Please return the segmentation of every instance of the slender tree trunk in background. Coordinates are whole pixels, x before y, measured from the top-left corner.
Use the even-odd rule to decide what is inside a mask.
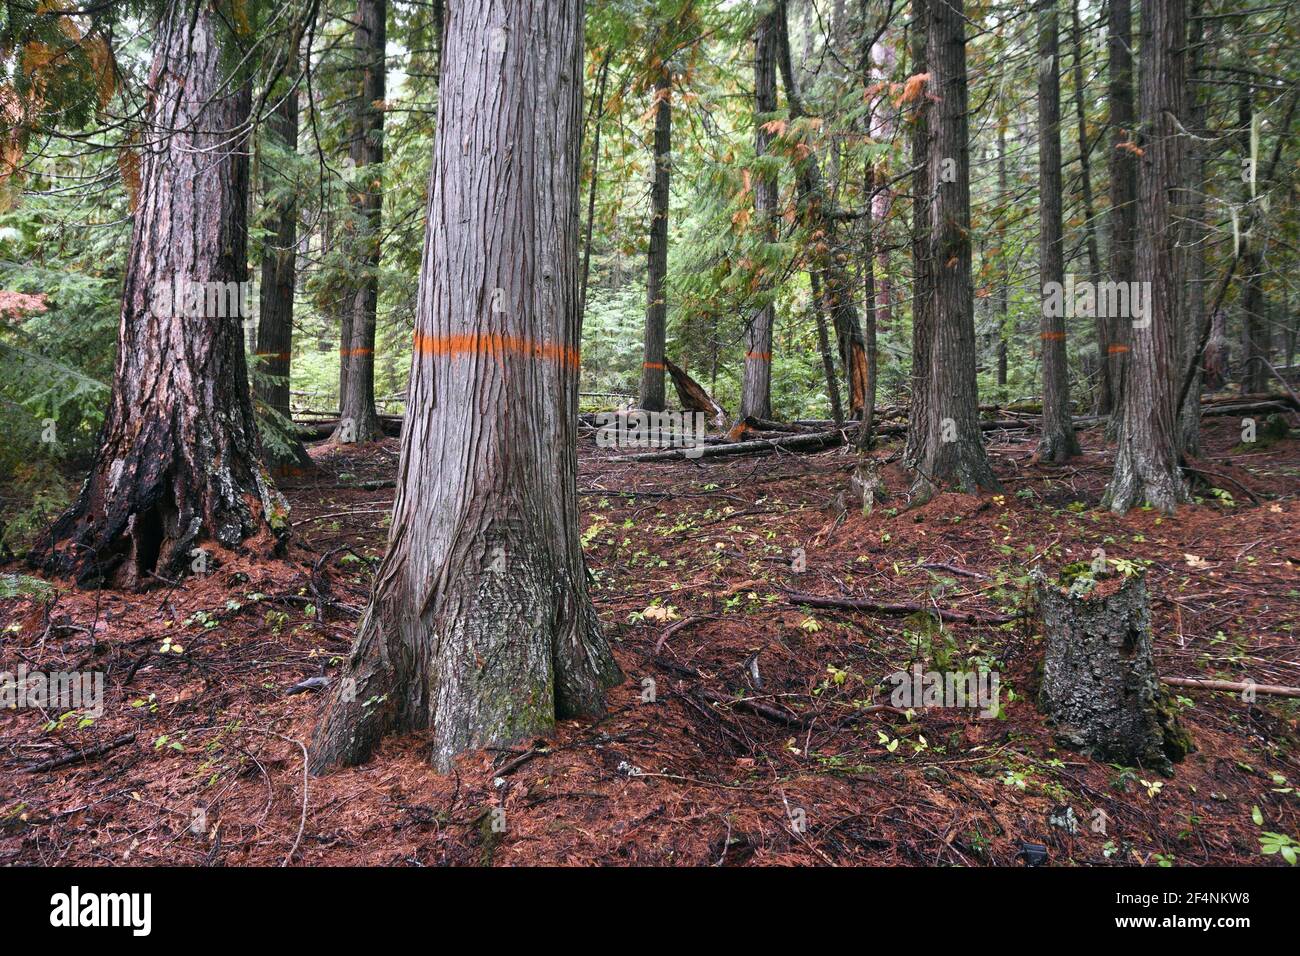
[[[863,265],[864,270],[865,342],[867,357],[867,391],[864,424],[858,435],[858,446],[864,450],[871,447],[875,408],[879,389],[879,362],[878,335],[880,329],[888,330],[892,323],[892,287],[886,230],[893,199],[893,189],[884,180],[888,178],[886,170],[868,165],[864,184],[869,203]],[[890,103],[883,90],[895,67],[896,56],[892,46],[882,35],[882,39],[869,46],[864,43],[862,52],[863,80],[866,90],[879,85],[882,91],[873,98],[866,119],[866,132],[871,142],[889,141],[895,132]],[[866,40],[868,17],[868,0],[861,0],[859,7],[862,34]]]
[[[908,432],[903,461],[914,467],[921,459],[928,444],[930,380],[930,343],[932,334],[933,276],[930,242],[928,161],[930,148],[930,122],[931,106],[927,98],[932,82],[927,84],[913,105],[911,153],[913,167],[911,253],[913,269],[912,344],[912,364]],[[928,72],[928,0],[912,0],[913,17],[909,25],[912,64],[908,72],[914,77]]]
[[[1182,304],[1182,278],[1177,243],[1179,231],[1171,204],[1170,192],[1183,172],[1183,138],[1178,125],[1186,123],[1186,74],[1187,16],[1183,3],[1145,3],[1141,11],[1142,37],[1139,85],[1141,127],[1138,199],[1142,212],[1137,253],[1137,280],[1149,289],[1150,314],[1132,321],[1129,359],[1113,475],[1102,504],[1119,514],[1137,505],[1148,504],[1168,514],[1188,498],[1187,488],[1180,471],[1175,413],[1176,395],[1171,370],[1177,366],[1174,325]]]
[[[382,178],[384,117],[383,111],[386,83],[385,49],[387,0],[358,0],[354,41],[355,68],[360,74],[360,87],[354,113],[349,154],[356,168],[355,191],[352,202],[357,229],[355,245],[362,275],[350,304],[350,340],[341,360],[347,364],[346,392],[341,398],[340,423],[332,438],[344,442],[371,442],[383,437],[374,401],[374,353],[376,333],[379,267],[381,254]]]
[[[1251,394],[1265,391],[1271,378],[1266,362],[1269,354],[1269,340],[1265,297],[1262,282],[1264,268],[1261,244],[1254,237],[1255,213],[1254,203],[1257,190],[1257,175],[1247,167],[1248,173],[1243,184],[1243,203],[1246,213],[1239,228],[1244,293],[1241,298],[1243,311],[1242,322],[1243,335],[1242,344],[1243,361],[1240,372],[1240,385],[1242,393]],[[1243,156],[1253,165],[1259,158],[1252,153],[1252,128],[1255,122],[1252,86],[1247,86],[1240,93],[1238,123],[1241,130]]]
[[[1108,93],[1111,140],[1108,163],[1110,186],[1109,238],[1110,282],[1129,283],[1136,279],[1135,243],[1137,224],[1137,172],[1135,114],[1133,85],[1132,20],[1130,0],[1108,0]],[[1118,434],[1129,354],[1129,322],[1124,316],[1107,316],[1107,356],[1112,394],[1111,416],[1107,431],[1107,440],[1114,440]]]
[[[580,292],[580,315],[585,318],[590,272],[595,205],[599,175],[600,144],[606,87],[609,67],[612,55],[612,49],[603,56],[599,76],[597,98],[592,113],[594,129],[590,166],[590,181],[587,207]]]
[[[1076,113],[1081,188],[1084,208],[1085,240],[1089,263],[1089,280],[1095,284],[1101,280],[1101,269],[1096,227],[1096,215],[1091,173],[1091,163],[1084,89],[1085,77],[1083,65],[1085,50],[1083,31],[1079,15],[1079,0],[1073,0],[1072,11],[1074,101]],[[1113,404],[1108,349],[1107,325],[1104,317],[1098,316],[1093,319],[1098,358],[1099,379],[1097,409],[1099,414],[1109,415]]]
[[[173,4],[157,28],[153,65],[148,79],[141,178],[123,294],[112,396],[91,471],[76,504],[54,523],[47,541],[33,550],[32,559],[54,573],[74,573],[79,581],[134,587],[153,575],[172,577],[196,567],[194,549],[211,545],[231,550],[246,544],[269,551],[273,545],[270,493],[260,477],[259,448],[244,354],[242,282],[246,281],[249,86],[233,82],[222,70],[222,46],[232,40],[206,5]]]
[[[265,378],[255,384],[255,398],[287,421],[291,419],[290,382],[297,247],[297,222],[296,181],[290,185],[291,192],[283,193],[287,184],[283,181],[292,172],[276,172],[274,164],[263,161],[263,187],[265,196],[274,204],[274,214],[269,224],[271,233],[265,245],[262,260],[256,355],[260,360]],[[268,121],[268,131],[288,153],[296,152],[299,117],[298,90],[293,87],[298,71],[295,63],[281,92],[283,98]],[[284,453],[273,452],[264,443],[263,458],[273,474],[283,474],[311,466],[312,462],[300,440],[294,435],[289,438],[290,448]]]
[[[746,350],[743,376],[740,417],[771,418],[772,333],[775,317],[775,305],[768,301],[754,313],[746,330]],[[755,154],[759,163],[767,156],[773,136],[764,127],[778,108],[776,80],[777,38],[776,11],[772,10],[757,18],[755,33]],[[760,167],[756,171],[753,188],[757,219],[764,243],[770,244],[776,241],[775,217],[778,194],[777,178]],[[762,295],[771,296],[770,282],[764,281]]]
[[[663,410],[665,406],[666,286],[668,245],[668,222],[670,198],[672,77],[670,68],[665,62],[655,83],[654,178],[651,194],[651,216],[647,280],[647,304],[644,335],[644,348],[640,403],[642,409],[654,411]]]
[[[1064,301],[1064,292],[1058,299],[1059,309],[1049,308],[1046,285],[1053,282],[1063,290],[1064,273],[1059,74],[1059,33],[1056,0],[1038,0],[1038,83],[1039,247],[1040,281],[1043,285],[1042,313],[1040,334],[1042,353],[1042,429],[1036,455],[1042,461],[1062,462],[1080,453],[1071,418]]]
[[[887,330],[892,327],[892,275],[888,243],[885,239],[885,231],[894,200],[893,187],[881,180],[889,178],[877,171],[873,178],[875,188],[871,195],[871,227],[880,241],[876,242],[875,286],[876,290],[876,321],[878,329]],[[886,83],[893,74],[897,57],[894,49],[887,39],[874,44],[868,52],[870,64],[868,86]],[[887,142],[893,139],[895,129],[891,107],[886,92],[882,92],[873,104],[869,117],[868,133],[874,142]],[[867,23],[867,2],[862,2],[862,23]]]
[[[873,225],[869,219],[866,225],[863,254],[865,319],[864,328],[867,374],[866,391],[862,419],[862,425],[857,434],[856,446],[864,452],[872,447],[872,432],[878,387],[877,305]],[[867,195],[871,196],[871,182],[867,182]]]
[[[1010,274],[1004,271],[998,295],[999,331],[997,350],[997,382],[1000,400],[1005,402],[1007,398],[1008,361],[1007,326],[1009,307]],[[999,202],[1005,206],[1008,202],[1006,155],[1005,140],[1005,126],[999,125],[998,137],[997,167]],[[1004,241],[1003,226],[1000,222],[998,240],[1000,246]]]
[[[914,496],[924,499],[944,486],[970,493],[999,487],[985,451],[979,422],[973,301],[969,173],[967,73],[962,0],[931,0],[928,5],[927,64],[932,92],[939,98],[929,109],[930,145],[927,166],[930,259],[933,269],[933,310],[928,318],[931,334],[925,406],[927,416],[925,442],[915,466]]]
[[[810,147],[808,153],[796,165],[796,185],[801,215],[805,229],[811,234],[820,231],[822,235],[811,251],[809,270],[818,272],[821,284],[821,306],[830,316],[849,389],[850,416],[860,420],[865,409],[868,380],[867,355],[854,298],[854,287],[846,268],[844,255],[835,249],[834,222],[823,205],[825,193],[817,155]],[[776,12],[778,66],[786,91],[791,121],[798,120],[805,115],[791,60],[786,3],[780,0]]]
[[[1182,405],[1176,412],[1179,447],[1183,456],[1201,457],[1200,424],[1200,401],[1203,384],[1202,365],[1196,355],[1206,310],[1205,293],[1205,247],[1210,237],[1205,222],[1205,144],[1189,137],[1185,154],[1186,171],[1182,179],[1181,205],[1185,212],[1182,217],[1183,238],[1181,248],[1186,279],[1184,286],[1184,306],[1176,326],[1177,360],[1172,377],[1175,389],[1181,388],[1181,372],[1194,364],[1193,381]],[[1206,22],[1202,16],[1203,0],[1192,0],[1189,19],[1188,68],[1188,125],[1199,136],[1206,135],[1207,109],[1199,94],[1200,70]]]
[[[828,333],[824,314],[822,310],[820,283],[816,271],[809,272],[811,288],[811,306],[816,325],[819,347],[827,388],[827,393],[833,419],[837,425],[843,424],[844,418],[841,397],[839,391],[833,355],[830,349]]]
[[[1212,391],[1223,388],[1229,380],[1229,356],[1230,350],[1227,334],[1227,315],[1225,309],[1219,308],[1211,318],[1211,333],[1208,340],[1203,363],[1205,383]]]
[[[576,464],[582,12],[581,0],[465,0],[448,9],[434,155],[434,176],[420,276],[410,395],[389,544],[345,674],[313,738],[311,770],[364,761],[384,734],[430,728],[433,764],[444,772],[461,750],[529,741],[552,730],[557,719],[600,714],[606,688],[621,679],[588,595],[577,525]]]

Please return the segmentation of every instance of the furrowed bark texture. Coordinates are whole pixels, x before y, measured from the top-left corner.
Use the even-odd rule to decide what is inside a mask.
[[[291,184],[286,182],[286,172],[262,158],[264,194],[272,201],[273,213],[268,225],[271,232],[263,251],[256,350],[265,378],[257,382],[254,390],[256,399],[288,421],[291,417],[290,383],[297,242],[297,208]],[[299,116],[298,95],[291,82],[280,92],[283,98],[273,113],[267,127],[270,134],[289,152],[296,150]],[[264,460],[274,474],[311,466],[311,461],[301,441],[294,436],[288,453],[278,454],[264,447]]]
[[[670,68],[665,63],[655,83],[656,114],[654,136],[654,165],[655,173],[651,194],[651,216],[647,279],[647,303],[644,333],[644,348],[640,403],[641,408],[654,411],[663,410],[665,406],[666,283],[668,242],[668,221],[670,197],[671,144],[672,121],[671,114],[672,77]]]
[[[387,0],[358,0],[354,38],[354,65],[360,76],[348,154],[355,165],[355,191],[351,199],[357,231],[353,239],[362,276],[349,304],[350,322],[345,325],[345,352],[341,352],[341,362],[347,366],[345,393],[341,395],[340,426],[333,437],[340,441],[371,442],[383,437],[374,403],[374,363],[381,240],[382,198],[381,165],[384,159],[384,124],[386,16]]]
[[[246,279],[249,89],[222,74],[220,26],[206,4],[177,3],[158,26],[154,60],[148,80],[141,181],[124,288],[112,395],[95,460],[76,504],[53,524],[48,542],[32,556],[48,570],[75,573],[79,581],[134,586],[152,574],[170,577],[190,570],[191,550],[208,541],[232,550],[250,539],[267,548],[274,542],[268,520],[272,502],[260,473],[258,438],[249,391],[241,316],[244,306],[240,283]],[[182,287],[181,303],[175,302],[178,281]]]
[[[1139,176],[1140,232],[1137,248],[1137,280],[1149,288],[1150,315],[1130,322],[1130,350],[1113,476],[1101,503],[1119,514],[1136,505],[1148,504],[1168,513],[1189,496],[1179,468],[1175,415],[1177,360],[1174,329],[1182,303],[1181,258],[1176,248],[1179,229],[1172,205],[1171,191],[1183,170],[1183,141],[1177,123],[1185,121],[1185,84],[1186,10],[1181,3],[1143,4],[1140,91],[1142,130]]]
[[[916,463],[915,492],[923,498],[944,486],[968,492],[983,488],[999,488],[984,447],[978,413],[971,246],[966,61],[962,2],[932,2],[928,4],[927,64],[936,101],[929,109],[929,149],[927,161],[928,220],[933,289],[929,316],[928,369],[920,385],[924,393],[925,433]]]
[[[1063,247],[1059,69],[1059,36],[1056,0],[1040,0],[1038,12],[1038,57],[1039,207],[1040,221],[1039,244],[1040,282],[1064,284],[1064,251]],[[1065,321],[1063,314],[1053,315],[1044,307],[1041,320],[1042,374],[1043,378],[1042,429],[1036,455],[1042,461],[1061,462],[1080,454],[1071,419]]]
[[[746,350],[742,386],[740,417],[771,418],[772,339],[775,316],[775,304],[767,302],[753,314],[746,335]],[[776,80],[777,40],[776,10],[758,17],[755,32],[755,109],[756,113],[755,154],[760,159],[768,154],[773,135],[763,128],[778,108]],[[765,244],[774,243],[776,235],[774,217],[777,205],[777,178],[759,169],[754,178],[754,198],[758,222]]]
[[[1163,706],[1159,681],[1153,658],[1150,611],[1143,576],[1134,576],[1112,595],[1074,597],[1059,587],[1040,578],[1036,589],[1047,641],[1040,694],[1040,707],[1056,725],[1058,740],[1099,760],[1170,771],[1171,759],[1180,760],[1190,746],[1172,714]]]
[[[383,734],[415,729],[432,730],[432,763],[444,771],[463,749],[523,741],[553,729],[555,719],[599,714],[607,687],[621,679],[588,596],[578,533],[575,448],[578,371],[578,150],[581,131],[582,0],[471,0],[448,7],[430,204],[421,271],[409,401],[389,545],[342,682],[314,736],[311,754],[312,771],[366,760]]]

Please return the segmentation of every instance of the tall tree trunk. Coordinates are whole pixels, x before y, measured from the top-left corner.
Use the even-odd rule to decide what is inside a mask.
[[[1008,383],[1008,348],[1007,341],[1008,333],[1009,295],[1010,279],[1009,270],[1004,270],[998,294],[999,333],[997,347],[997,384],[999,388],[999,397],[1002,402],[1007,400],[1006,387]],[[1008,202],[1005,126],[999,124],[998,137],[997,170],[999,203],[1005,206]],[[1000,230],[1005,227],[1000,222],[999,231],[999,246],[1003,245],[1003,236]]]
[[[809,255],[811,270],[819,273],[822,290],[822,307],[830,315],[849,388],[850,417],[861,419],[864,413],[868,383],[868,362],[854,297],[854,289],[846,268],[843,254],[835,248],[834,222],[825,205],[825,193],[817,155],[811,148],[798,163],[796,185],[803,225],[809,234],[821,231],[821,240],[814,243]],[[791,60],[786,3],[782,0],[777,4],[778,64],[786,91],[791,120],[798,120],[805,115]]]
[[[1130,350],[1113,476],[1103,499],[1103,506],[1122,514],[1135,505],[1147,504],[1168,513],[1187,497],[1187,487],[1180,472],[1175,419],[1175,389],[1170,370],[1177,365],[1174,328],[1182,302],[1182,279],[1177,245],[1178,229],[1169,194],[1183,173],[1183,139],[1178,125],[1186,123],[1186,10],[1182,3],[1144,3],[1141,10],[1142,38],[1139,85],[1141,127],[1138,199],[1142,213],[1137,251],[1137,281],[1148,291],[1149,314],[1133,321],[1129,336]]]
[[[1200,424],[1200,398],[1203,385],[1202,366],[1196,355],[1206,310],[1205,291],[1205,249],[1210,237],[1205,221],[1205,151],[1203,143],[1190,138],[1185,153],[1186,168],[1182,206],[1186,211],[1182,218],[1184,237],[1181,243],[1186,279],[1183,311],[1176,326],[1177,353],[1179,357],[1172,375],[1175,390],[1181,388],[1181,371],[1194,365],[1193,380],[1181,407],[1176,410],[1179,447],[1184,456],[1201,457]],[[1207,107],[1199,94],[1199,77],[1206,23],[1202,14],[1203,0],[1192,0],[1189,19],[1188,72],[1189,126],[1199,136],[1206,135]]]
[[[591,114],[594,128],[590,165],[590,179],[586,217],[580,290],[580,315],[585,318],[589,284],[596,197],[599,178],[600,143],[605,103],[605,96],[609,67],[613,50],[612,46],[603,57],[600,69],[596,102]]]
[[[1129,283],[1136,279],[1135,245],[1137,225],[1137,172],[1135,114],[1133,85],[1132,18],[1130,0],[1108,0],[1108,97],[1111,140],[1108,163],[1110,186],[1109,236],[1110,282]],[[1115,439],[1118,434],[1129,354],[1129,329],[1125,317],[1112,315],[1106,318],[1107,357],[1112,394],[1112,407],[1106,438]]]
[[[1243,361],[1240,373],[1241,392],[1248,394],[1264,392],[1271,377],[1266,364],[1269,353],[1269,338],[1264,291],[1262,281],[1264,268],[1262,250],[1254,235],[1257,173],[1246,165],[1247,174],[1243,176],[1243,206],[1247,211],[1241,222],[1239,234],[1243,275],[1245,286],[1242,302],[1242,349]],[[1247,85],[1240,94],[1238,121],[1241,132],[1243,158],[1253,166],[1258,158],[1252,151],[1252,130],[1255,124],[1253,87]]]
[[[296,180],[284,181],[293,174],[285,170],[276,171],[275,165],[263,159],[263,191],[274,210],[269,224],[271,235],[265,243],[261,266],[260,297],[256,349],[265,376],[254,387],[255,398],[287,422],[291,419],[290,382],[297,247],[297,223]],[[295,65],[280,92],[282,98],[266,124],[270,136],[289,154],[296,152],[299,116],[298,93],[295,84],[298,70]],[[264,460],[274,475],[312,466],[311,460],[297,435],[289,435],[287,451],[275,452],[263,444]]]
[[[1043,304],[1040,335],[1042,352],[1042,431],[1036,454],[1041,461],[1062,462],[1080,453],[1071,418],[1064,301],[1064,292],[1054,298],[1061,308],[1051,308],[1046,286],[1053,282],[1060,291],[1064,283],[1064,266],[1060,127],[1059,38],[1057,0],[1038,0],[1038,83],[1039,247],[1040,281],[1043,285]]]
[[[53,524],[48,541],[32,557],[50,571],[76,574],[79,581],[135,586],[151,576],[172,577],[194,568],[199,546],[235,549],[245,543],[268,550],[273,543],[270,494],[260,475],[258,439],[249,390],[241,319],[246,278],[249,88],[223,74],[223,46],[234,42],[206,4],[172,4],[158,26],[154,60],[148,79],[141,181],[124,286],[112,396],[94,463],[76,504]]]
[[[333,436],[337,442],[371,442],[383,437],[374,401],[374,354],[376,331],[379,269],[381,252],[382,178],[384,117],[383,113],[386,84],[386,22],[387,0],[358,0],[354,38],[354,67],[360,74],[358,97],[355,101],[349,154],[355,166],[355,191],[351,198],[357,233],[355,237],[361,277],[350,303],[350,339],[341,360],[347,364],[346,391],[341,397],[340,423]]]
[[[1085,50],[1084,36],[1079,14],[1079,0],[1073,0],[1071,8],[1074,52],[1073,63],[1073,78],[1080,171],[1080,180],[1084,209],[1085,240],[1089,263],[1089,280],[1096,284],[1102,276],[1096,226],[1096,214],[1091,172],[1091,151],[1088,136],[1084,70],[1083,65]],[[1098,358],[1099,379],[1097,407],[1099,414],[1109,415],[1113,405],[1113,394],[1108,357],[1107,323],[1103,316],[1095,316],[1094,329]]]
[[[746,331],[746,350],[742,386],[740,417],[771,418],[772,333],[775,317],[775,305],[768,300],[754,313]],[[772,10],[757,18],[755,33],[755,156],[760,165],[768,154],[773,136],[764,127],[778,108],[776,80],[777,36],[776,11]],[[775,217],[778,189],[777,178],[759,165],[754,178],[754,198],[758,222],[764,244],[774,243],[776,238]],[[762,295],[771,297],[770,283],[765,280]]]
[[[912,174],[912,208],[911,255],[913,270],[912,323],[912,363],[909,411],[909,427],[903,461],[914,467],[921,459],[928,444],[930,379],[930,346],[932,334],[933,276],[930,242],[928,160],[930,148],[930,105],[927,98],[932,84],[928,82],[914,101],[911,144]],[[909,27],[912,64],[908,72],[914,77],[928,73],[928,0],[912,0],[913,15]]]
[[[885,233],[894,198],[893,187],[886,181],[889,177],[887,170],[875,170],[873,177],[874,188],[871,194],[871,227],[878,238],[875,242],[875,318],[878,329],[887,330],[892,327],[892,275],[889,246]],[[869,61],[868,86],[887,83],[894,72],[897,56],[888,39],[883,39],[873,45],[868,52]],[[868,120],[868,132],[871,139],[878,143],[891,141],[894,135],[895,125],[888,96],[882,91],[872,106]],[[862,1],[862,24],[867,24],[866,0]]]
[[[590,602],[579,540],[576,488],[576,423],[578,378],[579,210],[582,0],[465,0],[448,9],[433,163],[438,172],[431,192],[419,287],[409,402],[389,544],[345,676],[313,738],[312,771],[366,760],[383,734],[428,728],[433,732],[432,763],[445,771],[458,751],[529,740],[552,729],[556,719],[601,713],[605,688],[621,679]]]
[[[664,63],[655,82],[654,179],[651,194],[651,216],[647,279],[647,303],[644,334],[644,348],[640,403],[642,409],[657,411],[665,408],[665,399],[666,289],[668,247],[668,223],[670,199],[672,74],[668,64]]]
[[[830,349],[827,328],[822,306],[820,283],[816,272],[812,270],[810,274],[811,294],[811,306],[815,321],[819,347],[827,389],[827,393],[833,419],[838,426],[844,422],[843,408],[836,375],[834,359]]]
[[[927,318],[931,333],[928,349],[929,369],[924,381],[926,422],[924,443],[914,467],[918,473],[913,494],[923,499],[944,486],[972,493],[981,488],[999,488],[984,448],[978,410],[972,275],[966,57],[962,0],[931,0],[927,7],[927,67],[936,101],[929,108],[929,146],[926,187],[933,286],[932,312]]]

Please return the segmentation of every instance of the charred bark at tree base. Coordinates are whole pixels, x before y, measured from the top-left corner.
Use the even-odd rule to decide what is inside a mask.
[[[1087,578],[1074,577],[1073,588],[1063,588],[1037,574],[1037,594],[1044,627],[1046,644],[1040,698],[1041,709],[1056,724],[1058,741],[1097,759],[1172,773],[1172,762],[1181,760],[1193,747],[1161,690],[1152,652],[1150,611],[1143,575],[1122,579],[1117,590],[1104,576],[1094,585],[1100,593],[1086,593],[1079,583]]]
[[[96,456],[76,504],[56,522],[31,559],[50,573],[75,575],[78,582],[134,587],[153,575],[168,578],[187,572],[199,558],[192,552],[207,540],[232,551],[248,544],[270,552],[277,542],[271,524],[276,508],[262,473],[241,328],[242,296],[229,293],[246,279],[248,167],[246,138],[229,132],[243,128],[250,110],[251,88],[223,74],[224,26],[207,7],[176,4],[163,20],[149,83],[140,192],[124,284],[112,394]]]

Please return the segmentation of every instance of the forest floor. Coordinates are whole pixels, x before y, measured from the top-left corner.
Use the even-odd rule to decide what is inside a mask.
[[[1025,865],[1025,843],[1045,846],[1048,865],[1286,864],[1260,850],[1265,830],[1300,838],[1300,700],[1175,688],[1196,749],[1169,777],[1097,762],[1059,747],[1034,702],[1044,643],[1029,601],[1029,569],[1056,570],[1103,547],[1109,557],[1147,565],[1160,675],[1300,685],[1300,441],[1242,450],[1235,419],[1205,418],[1205,457],[1227,490],[1166,518],[1141,509],[1121,518],[1096,508],[1111,469],[1100,429],[1082,433],[1085,455],[1059,468],[1034,463],[1027,431],[994,433],[990,449],[1005,493],[980,497],[947,494],[911,510],[896,462],[883,470],[894,496],[869,515],[827,513],[854,464],[848,449],[660,463],[617,463],[582,439],[579,486],[594,599],[627,680],[611,691],[609,714],[595,722],[562,721],[552,735],[507,751],[467,753],[448,776],[432,772],[421,735],[388,739],[367,765],[306,779],[303,759],[324,695],[285,691],[307,677],[333,674],[350,645],[386,529],[397,445],[315,446],[318,474],[286,489],[296,538],[281,563],[227,554],[215,571],[136,594],[68,590],[0,602],[0,661],[41,671],[100,670],[106,673],[105,713],[92,723],[34,711],[0,711],[0,864],[342,865],[533,864],[824,864]],[[916,662],[935,669],[991,666],[1001,674],[1001,715],[987,720],[973,710],[865,711],[890,699],[885,677]],[[812,609],[788,603],[787,590],[945,609],[952,621],[921,613]]]

